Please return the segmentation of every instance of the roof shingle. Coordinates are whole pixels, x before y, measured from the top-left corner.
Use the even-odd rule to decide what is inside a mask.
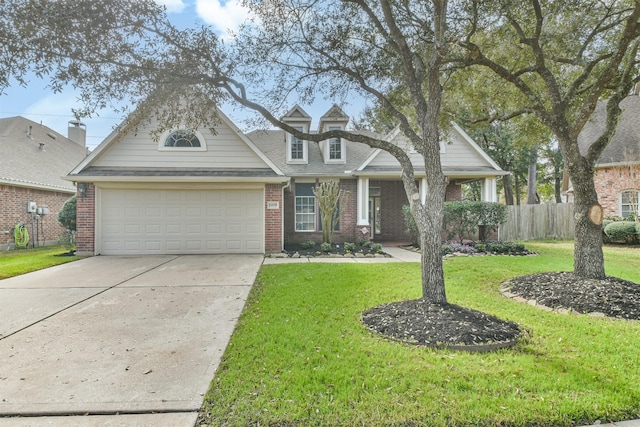
[[[68,192],[75,192],[75,187],[72,183],[62,179],[86,156],[88,150],[64,136],[47,127],[22,117],[13,117],[0,119],[0,182],[5,184]]]

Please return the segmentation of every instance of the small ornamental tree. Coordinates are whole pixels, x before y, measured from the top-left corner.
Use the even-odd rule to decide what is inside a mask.
[[[58,215],[58,220],[60,224],[68,230],[72,231],[76,231],[76,195],[66,201]]]
[[[471,201],[454,201],[452,202],[445,202],[444,217],[444,225],[449,240],[453,240],[457,236],[461,244],[464,237],[468,236],[478,230],[481,225],[483,230],[480,234],[480,240],[484,240],[486,235],[497,229],[498,226],[506,221],[506,206],[495,203]]]
[[[326,182],[322,182],[313,189],[314,194],[317,199],[320,212],[323,237],[323,243],[327,243],[331,244],[334,231],[346,207],[346,198],[348,193],[341,190],[338,181],[331,180]]]

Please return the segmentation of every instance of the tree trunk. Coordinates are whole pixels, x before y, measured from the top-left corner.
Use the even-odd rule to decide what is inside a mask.
[[[440,173],[442,179],[440,184],[434,183],[428,186],[429,190],[425,204],[417,203],[419,205],[416,210],[416,220],[420,233],[422,272],[422,289],[423,299],[433,303],[446,303],[447,301],[444,283],[444,275],[442,257],[442,235],[445,193],[446,186],[444,176]]]
[[[516,196],[516,203],[519,207],[521,204],[521,195],[519,177],[517,171],[514,175],[515,194]]]
[[[531,149],[529,157],[528,176],[528,189],[527,204],[531,205],[539,203],[536,196],[536,183],[537,179],[536,175],[537,171],[537,150],[535,149]]]
[[[507,205],[513,205],[514,203],[513,188],[512,189],[511,176],[509,175],[504,175],[502,178],[503,182],[503,186],[505,195],[505,201]]]
[[[595,189],[593,168],[587,164],[586,160],[582,157],[578,160],[571,163],[568,168],[574,191],[574,211],[575,229],[574,252],[574,274],[586,278],[601,279],[605,277],[604,260],[602,248],[602,209],[598,202],[597,193]],[[580,168],[577,164],[581,163]]]
[[[563,203],[562,196],[562,188],[561,174],[560,176],[557,172],[554,179],[554,187],[555,197],[556,203]]]

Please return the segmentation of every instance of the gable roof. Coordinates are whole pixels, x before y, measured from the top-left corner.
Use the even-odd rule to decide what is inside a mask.
[[[282,120],[286,122],[289,121],[294,121],[311,122],[311,116],[301,107],[297,103],[283,116]]]
[[[615,133],[609,144],[605,148],[599,158],[596,167],[603,167],[622,164],[640,163],[640,96],[632,95],[623,99],[620,104],[622,111]],[[586,154],[588,148],[602,133],[605,127],[606,115],[606,103],[601,101],[596,108],[590,120],[584,127],[578,138],[578,142],[581,154]]]
[[[127,148],[119,145],[130,143],[138,137],[124,124],[118,127],[98,146],[94,152],[70,173],[66,179],[80,181],[93,181],[124,180],[128,177],[138,177],[145,180],[160,181],[165,178],[206,181],[211,179],[229,181],[235,176],[240,179],[251,180],[258,177],[275,178],[279,183],[284,174],[275,164],[256,147],[222,111],[216,110],[220,123],[217,127],[219,134],[224,133],[241,153],[236,157],[242,162],[248,155],[250,166],[242,167],[221,163],[208,165],[209,160],[205,158],[192,166],[181,166],[176,160],[179,155],[187,158],[194,153],[174,153],[172,158],[165,155],[163,161],[155,163],[151,160],[141,159],[129,161],[125,164],[118,164],[118,155],[121,160]],[[145,143],[143,150],[149,150],[147,155],[158,154],[157,143],[147,144],[152,139],[143,137]],[[218,134],[210,135],[210,151],[214,153],[218,147],[215,140]],[[138,130],[139,135],[144,135],[145,130]]]
[[[486,154],[460,126],[453,122],[447,132],[443,132],[443,141],[441,141],[441,162],[444,175],[451,177],[496,176],[508,174],[508,172],[502,170],[497,163]],[[380,175],[397,174],[400,170],[399,162],[389,153],[380,149],[375,149],[357,169],[360,174],[376,174]],[[421,174],[425,173],[423,157],[414,150],[411,143],[397,126],[386,138],[388,140],[408,151],[411,160],[414,166],[416,173]]]
[[[75,186],[62,178],[87,156],[87,149],[55,131],[47,127],[22,117],[0,118],[0,183],[11,185],[34,188],[52,191],[75,193]]]

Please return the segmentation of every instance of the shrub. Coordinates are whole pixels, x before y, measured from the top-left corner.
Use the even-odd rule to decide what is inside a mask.
[[[368,247],[369,241],[368,239],[362,238],[358,241],[358,245],[362,247]]]
[[[371,250],[377,253],[382,253],[382,245],[379,243],[370,243],[370,245],[369,246]]]
[[[474,245],[474,246],[478,252],[486,252],[486,247],[487,245],[483,243],[478,243]]]
[[[516,254],[524,254],[528,253],[525,246],[521,243],[509,242],[491,242],[486,244],[486,253],[515,255]]]
[[[640,241],[639,237],[640,227],[638,227],[638,223],[629,221],[617,221],[609,224],[605,227],[604,232],[608,238],[612,241],[629,243],[630,244],[636,244]]]
[[[60,224],[68,230],[76,231],[76,197],[75,195],[68,200],[67,200],[58,214],[58,220]]]
[[[615,219],[604,219],[601,227],[602,233],[603,243],[611,243],[611,239],[609,237],[605,232],[605,228],[610,224],[616,221]]]
[[[302,243],[301,242],[301,247],[304,249],[311,249],[315,247],[316,243],[316,242],[312,240],[309,240]]]
[[[326,242],[322,242],[320,246],[322,252],[331,252],[332,248],[332,247],[331,243]]]
[[[71,251],[75,245],[75,242],[76,232],[71,230],[66,230],[63,234],[59,236],[58,241],[59,244],[64,246],[67,250]]]
[[[356,248],[356,244],[355,243],[347,242],[345,244],[344,242],[344,247],[345,251],[352,252],[354,252]]]
[[[443,254],[459,253],[470,254],[474,254],[479,252],[475,247],[469,245],[453,243],[443,245],[443,251],[442,249]]]
[[[457,237],[462,242],[463,237],[471,235],[477,230],[479,225],[483,226],[485,234],[489,234],[493,231],[497,229],[498,226],[506,221],[506,206],[497,203],[466,201],[455,201],[453,202],[445,202],[444,209],[444,226],[447,233],[448,240],[452,240]],[[484,238],[484,236],[479,237]]]

